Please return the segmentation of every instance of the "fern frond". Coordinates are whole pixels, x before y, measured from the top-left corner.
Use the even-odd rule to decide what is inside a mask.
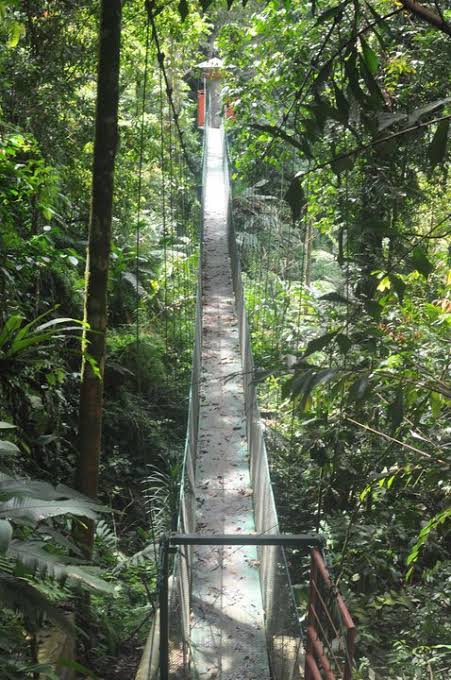
[[[158,560],[158,549],[153,544],[149,544],[148,546],[123,560],[120,564],[118,564],[113,573],[118,573],[127,568],[131,566],[140,566],[144,564],[149,561],[155,561],[155,554]]]
[[[96,539],[101,541],[107,547],[111,549],[116,548],[117,540],[116,536],[110,527],[104,520],[100,520],[96,525]]]

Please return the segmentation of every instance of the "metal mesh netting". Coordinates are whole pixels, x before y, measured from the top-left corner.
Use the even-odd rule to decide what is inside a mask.
[[[232,222],[228,160],[224,153],[224,172],[228,202],[227,220],[230,252],[236,308],[240,329],[240,347],[242,363],[247,427],[247,438],[253,491],[256,533],[261,534],[279,534],[279,526],[271,482],[263,431],[257,404],[255,386],[253,380],[253,360],[242,286],[240,264]],[[260,580],[265,617],[265,629],[272,680],[297,680],[303,678],[303,658],[302,635],[284,550],[279,546],[263,546],[258,548]],[[191,679],[190,668],[190,608],[192,547],[181,546],[174,557],[173,570],[169,585],[169,676],[172,680]],[[201,349],[202,327],[201,288],[199,279],[196,315],[196,323],[187,435],[180,498],[178,529],[179,534],[195,533],[195,464],[198,441],[199,391],[201,372]],[[147,680],[157,680],[159,676],[159,663],[150,663]],[[159,636],[156,632],[153,636],[151,657],[158,657]],[[208,126],[205,127],[204,150],[207,142]]]
[[[192,553],[193,548],[189,546],[180,546],[175,554],[169,601],[169,677],[173,680],[189,678],[190,616],[190,596],[192,579],[191,575]],[[192,383],[189,403],[188,424],[184,463],[181,484],[178,532],[182,534],[195,532],[195,462],[198,439],[199,401],[199,393],[201,362],[201,341],[202,333],[201,323],[202,319],[200,299],[200,283],[198,289],[196,311],[196,328],[193,354]]]
[[[191,387],[189,400],[188,421],[180,493],[179,515],[177,529],[179,534],[194,533],[196,525],[195,510],[195,465],[198,442],[201,368],[202,336],[201,280],[202,272],[202,249],[203,233],[201,233],[201,246],[197,290],[194,343],[193,350]],[[173,680],[189,678],[190,627],[191,603],[190,597],[192,580],[191,569],[193,548],[189,546],[180,546],[175,555],[169,597],[169,677]],[[205,186],[206,162],[205,164],[208,130],[205,125],[202,166],[202,186]],[[204,215],[204,196],[202,192],[201,223]],[[153,676],[148,680],[154,680]]]
[[[271,482],[267,453],[257,399],[254,377],[254,368],[248,323],[244,300],[239,253],[237,247],[232,217],[230,187],[227,154],[224,154],[224,172],[226,180],[226,189],[229,193],[228,210],[229,249],[232,267],[233,283],[240,329],[240,343],[244,385],[247,428],[247,442],[249,451],[254,503],[255,525],[257,534],[279,534],[278,517]],[[302,677],[303,657],[302,634],[284,549],[279,546],[263,546],[259,548],[260,578],[265,615],[266,636],[272,676],[273,680],[295,680]]]
[[[177,529],[179,533],[195,533],[195,463],[198,440],[199,408],[199,398],[201,367],[202,314],[201,307],[201,287],[200,283],[202,255],[201,251],[199,261],[199,269],[197,289],[194,342],[192,364],[192,373],[183,468],[180,487],[179,510]],[[189,677],[190,619],[190,607],[192,546],[180,546],[173,559],[172,575],[169,580],[169,677],[173,680],[179,680]],[[149,655],[152,660],[148,665],[147,680],[157,680],[160,676],[160,664],[155,661],[159,656],[159,618],[157,616],[151,636],[151,647]],[[204,136],[204,149],[203,158],[205,158],[206,136],[207,127]],[[205,164],[202,172],[204,184]]]
[[[180,492],[179,515],[177,528],[178,534],[195,533],[196,522],[195,513],[195,465],[198,442],[202,339],[202,319],[201,294],[203,225],[204,207],[204,194],[202,190],[201,209],[201,228],[199,270],[198,276],[192,370],[192,376],[189,403],[187,431]],[[180,546],[175,554],[169,599],[169,677],[173,680],[189,678],[191,595],[192,576],[191,571],[193,547],[189,546]],[[208,125],[204,129],[202,164],[202,187],[205,187],[206,156]],[[155,680],[152,676],[149,680]]]

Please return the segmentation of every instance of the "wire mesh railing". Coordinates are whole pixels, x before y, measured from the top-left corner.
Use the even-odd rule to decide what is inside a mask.
[[[166,660],[161,661],[161,650],[166,641],[160,639],[160,664],[168,663],[167,677],[171,680],[179,680],[189,677],[190,649],[190,637],[191,593],[192,578],[191,569],[193,547],[188,545],[181,545],[174,554],[173,571],[166,596],[168,600],[168,652]],[[202,256],[204,201],[204,196],[202,191],[202,211],[199,268],[196,302],[195,329],[195,338],[193,348],[192,373],[184,458],[180,488],[179,513],[177,529],[180,534],[189,534],[195,532],[195,474],[196,454],[198,445],[201,369],[202,335],[202,310],[201,306],[202,288],[201,281],[203,256]],[[205,126],[202,162],[202,187],[205,187],[206,161],[206,152],[208,141],[208,126]],[[161,672],[155,678],[162,677]],[[153,676],[148,680],[154,680]]]
[[[257,566],[259,570],[268,656],[272,680],[339,680],[351,680],[354,632],[348,625],[351,618],[344,617],[343,601],[334,589],[319,551],[313,550],[308,626],[305,636],[302,630],[286,559],[283,540],[277,544],[280,533],[276,506],[272,488],[263,428],[257,402],[253,359],[242,285],[240,263],[233,226],[228,158],[224,130],[222,130],[224,149],[223,166],[227,211],[226,216],[235,303],[240,332],[240,346],[246,415],[247,443],[253,493],[256,535],[260,538],[268,537],[269,545],[259,541]],[[150,660],[139,680],[191,680],[190,665],[191,571],[193,544],[181,542],[171,544],[167,540],[161,552],[160,601],[162,605],[150,637],[148,656]],[[201,251],[197,299],[192,374],[185,453],[180,492],[179,515],[177,529],[179,536],[196,534],[195,468],[198,445],[202,351],[202,298],[201,279],[203,260]],[[201,182],[205,188],[206,163],[205,159],[208,146],[208,124],[204,133],[204,157]],[[169,558],[173,554],[171,577]],[[164,636],[158,634],[157,626],[164,631]],[[304,650],[303,639],[307,642]]]
[[[154,620],[148,639],[136,680],[159,680],[164,675],[171,680],[181,680],[189,677],[190,639],[190,617],[191,609],[190,598],[192,578],[191,574],[192,554],[192,546],[183,545],[173,555],[172,564],[168,564],[170,553],[160,549],[160,558],[166,562],[160,565],[160,578],[158,586],[160,601],[164,599],[167,603],[167,621],[161,621],[161,606]],[[199,267],[196,300],[196,307],[191,380],[184,457],[180,485],[177,531],[181,534],[193,533],[195,529],[195,464],[198,441],[201,367],[202,314],[201,305],[201,287],[204,198],[202,191],[201,198],[201,222]],[[201,187],[205,186],[207,136],[208,126],[204,130],[201,177]],[[160,633],[161,628],[167,628],[168,634],[167,640],[162,640]],[[168,577],[170,568],[173,573]]]
[[[245,402],[247,430],[247,438],[253,494],[256,532],[261,535],[271,535],[280,533],[277,511],[272,486],[262,423],[258,407],[250,333],[244,299],[240,262],[233,222],[231,186],[229,175],[229,164],[226,140],[224,138],[224,173],[227,196],[227,224],[235,301],[240,331],[240,344]],[[302,677],[303,653],[302,632],[284,550],[283,546],[261,546],[259,549],[260,579],[265,617],[265,623],[267,646],[273,680],[295,680]]]

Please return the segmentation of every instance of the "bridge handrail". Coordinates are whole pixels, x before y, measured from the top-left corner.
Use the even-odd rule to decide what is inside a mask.
[[[233,283],[240,331],[240,348],[242,361],[247,431],[247,438],[253,494],[256,530],[258,534],[265,535],[280,534],[277,510],[272,485],[263,428],[257,401],[251,339],[245,303],[240,261],[233,221],[232,200],[232,192],[229,169],[229,158],[226,133],[223,128],[225,150],[224,157],[224,172],[227,195],[227,223]],[[297,679],[301,644],[303,633],[298,614],[284,549],[280,546],[268,545],[259,547],[260,576],[263,604],[266,615],[266,635],[274,680],[284,680],[288,677]],[[278,641],[285,636],[296,640],[296,648],[290,651],[291,659],[280,662],[280,645]]]

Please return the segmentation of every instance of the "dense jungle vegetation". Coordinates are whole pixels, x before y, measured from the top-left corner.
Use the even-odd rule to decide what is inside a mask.
[[[319,530],[326,536],[328,560],[359,628],[355,678],[446,679],[451,674],[450,460],[450,365],[451,283],[449,150],[451,46],[451,11],[446,0],[311,0],[204,0],[158,1],[124,0],[0,0],[0,601],[0,679],[56,678],[72,668],[80,677],[133,678],[155,610],[157,559],[153,541],[176,517],[188,404],[200,226],[201,133],[196,126],[197,63],[214,54],[225,60],[222,96],[235,113],[226,123],[233,174],[234,220],[240,249],[258,383],[276,497],[283,531]],[[104,330],[86,317],[86,250],[95,235],[91,194],[95,173],[96,105],[100,11],[115,5],[122,14],[118,125],[110,247],[100,265],[109,270],[106,360],[94,350]],[[79,425],[81,374],[103,387],[104,403],[94,413],[102,433],[97,499],[91,497],[80,468],[83,422]],[[305,615],[305,575],[294,554],[291,559],[301,615]],[[56,671],[45,639],[49,631],[64,655]],[[78,632],[76,654],[71,633]]]

